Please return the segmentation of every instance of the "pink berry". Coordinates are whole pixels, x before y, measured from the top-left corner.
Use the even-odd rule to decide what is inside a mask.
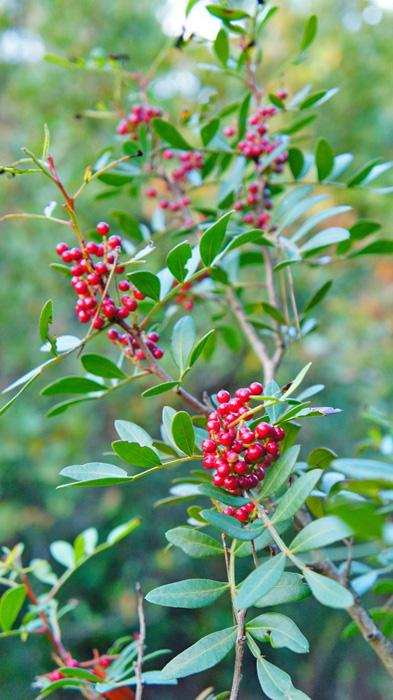
[[[100,222],[96,225],[96,229],[97,233],[103,236],[104,236],[109,232],[110,228],[109,224],[105,222]]]

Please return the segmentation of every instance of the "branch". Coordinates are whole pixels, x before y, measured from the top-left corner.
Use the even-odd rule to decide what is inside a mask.
[[[344,585],[352,594],[354,598],[354,604],[349,608],[347,608],[347,612],[358,627],[364,639],[372,648],[384,666],[389,675],[393,678],[393,645],[384,635],[374,622],[367,611],[362,605],[359,597],[350,584],[345,582],[336,567],[330,560],[326,560],[312,566],[320,573]],[[304,508],[296,515],[295,520],[300,527],[304,527],[311,521],[311,517]]]
[[[231,692],[229,700],[237,700],[239,692],[240,685],[242,678],[242,665],[244,653],[245,637],[245,619],[247,611],[246,609],[241,609],[237,615],[237,635],[236,644],[235,661],[232,685]]]
[[[271,359],[268,354],[267,349],[265,344],[258,335],[253,326],[248,320],[242,307],[232,288],[228,288],[226,294],[229,304],[241,327],[248,341],[258,358],[263,368],[264,378],[265,384],[273,379],[274,371],[274,367]]]
[[[142,670],[144,654],[144,649],[146,634],[146,628],[143,604],[143,595],[139,581],[136,585],[137,596],[138,600],[139,637],[138,640],[138,654],[135,666],[136,683],[135,700],[142,700],[143,688],[143,681]]]

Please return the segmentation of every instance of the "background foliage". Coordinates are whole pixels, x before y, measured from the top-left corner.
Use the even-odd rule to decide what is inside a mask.
[[[134,582],[142,576],[146,591],[167,581],[175,560],[157,529],[176,525],[182,505],[157,511],[151,505],[159,494],[160,479],[155,480],[155,494],[141,482],[132,492],[121,490],[56,492],[59,467],[76,461],[82,463],[106,448],[113,436],[113,417],[138,415],[142,398],[120,393],[93,412],[88,404],[49,421],[44,417],[44,399],[32,391],[28,401],[19,403],[3,418],[0,538],[3,542],[27,541],[30,556],[45,556],[48,542],[55,538],[69,539],[93,522],[105,530],[147,509],[151,515],[131,538],[79,571],[66,592],[84,601],[69,621],[70,645],[82,654],[93,646],[107,646],[114,636],[133,631],[136,621]],[[75,116],[112,98],[112,79],[92,73],[69,72],[41,60],[44,51],[70,57],[87,56],[97,45],[102,52],[129,53],[128,70],[148,68],[164,42],[159,25],[174,24],[181,3],[131,3],[119,0],[113,5],[98,0],[81,3],[51,2],[2,2],[0,57],[2,61],[2,162],[16,159],[21,144],[37,147],[42,141],[42,123],[47,122],[52,133],[55,155],[66,180],[74,183],[98,145],[108,140],[114,123]],[[303,342],[300,357],[292,349],[287,370],[314,360],[310,381],[326,383],[325,403],[345,409],[339,418],[307,423],[302,434],[306,449],[325,442],[344,455],[367,439],[386,454],[393,452],[389,426],[381,429],[364,417],[370,405],[389,416],[392,385],[392,317],[389,309],[393,285],[393,265],[389,257],[353,263],[343,276],[337,269],[336,293],[320,309],[324,334],[313,333]],[[387,160],[392,157],[393,105],[386,85],[386,67],[391,65],[393,12],[386,10],[377,24],[379,8],[375,3],[318,1],[311,4],[320,17],[320,37],[300,76],[292,68],[283,75],[283,85],[309,81],[322,88],[338,85],[341,93],[321,111],[314,132],[325,135],[337,152],[355,150],[360,165],[378,154]],[[50,227],[29,222],[9,224],[1,230],[1,322],[3,330],[2,385],[39,363],[37,330],[34,323],[45,299],[53,295],[58,301],[56,333],[72,332],[72,317],[62,281],[49,268],[57,235]],[[368,648],[360,640],[336,642],[347,620],[315,604],[314,614],[301,623],[313,651],[309,657],[294,660],[288,652],[284,666],[308,693],[322,700],[388,697],[387,682]],[[176,628],[165,608],[149,606],[149,642],[154,649],[165,641],[175,652],[189,645],[207,625],[210,611],[178,612]],[[1,662],[3,697],[29,697],[29,678],[41,669],[46,652],[35,640],[24,645],[14,642]],[[307,2],[293,2],[273,21],[264,49],[270,71],[280,75],[288,46],[300,34]],[[186,92],[191,83],[184,55],[174,49],[165,65],[167,73],[155,87],[166,95],[168,107],[179,110],[192,107],[194,95]],[[3,176],[1,210],[33,210],[52,197],[44,180],[20,179],[16,184]],[[374,198],[352,192],[352,202],[364,218],[379,218],[388,234],[391,198]],[[230,364],[216,361],[206,372],[201,365],[193,376],[194,388],[211,390],[230,382]],[[81,216],[94,221],[103,218],[103,210],[117,207],[112,201],[85,199]],[[256,370],[252,356],[242,353],[245,377]],[[244,687],[244,700],[251,700],[258,692],[249,682]],[[147,427],[153,430],[159,418],[152,407]],[[195,678],[188,681],[194,695],[203,681]],[[197,561],[193,573],[184,557],[187,576],[200,574]],[[171,690],[159,689],[163,698],[171,698]],[[185,92],[176,92],[174,86],[184,84]],[[27,675],[18,672],[24,665],[30,669]],[[230,88],[220,82],[220,91]]]

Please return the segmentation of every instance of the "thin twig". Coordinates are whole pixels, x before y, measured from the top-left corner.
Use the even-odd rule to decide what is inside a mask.
[[[138,654],[135,666],[136,685],[135,694],[135,700],[142,700],[143,688],[143,671],[142,671],[144,655],[144,650],[146,635],[146,627],[143,604],[143,595],[139,581],[136,585],[137,596],[138,602],[137,606],[138,610],[139,630],[138,647]]]
[[[240,685],[242,678],[242,665],[244,653],[245,639],[245,620],[247,609],[243,609],[238,612],[237,619],[237,632],[235,658],[234,670],[232,684],[231,692],[229,700],[238,700]]]

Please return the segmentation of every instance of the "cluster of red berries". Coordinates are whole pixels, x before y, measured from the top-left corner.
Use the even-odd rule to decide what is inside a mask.
[[[251,418],[249,402],[253,396],[263,395],[263,386],[258,382],[253,382],[247,387],[237,389],[233,397],[224,389],[216,394],[217,408],[209,414],[207,425],[209,437],[202,441],[203,465],[207,470],[213,470],[212,483],[216,486],[236,495],[240,495],[245,491],[255,488],[265,477],[265,470],[278,459],[280,452],[279,443],[285,436],[283,429],[263,422],[258,424],[253,430],[246,424],[247,418]],[[249,504],[237,510],[226,509],[226,513],[246,522],[253,510]]]
[[[162,114],[162,111],[158,108],[151,106],[145,106],[137,104],[138,105],[133,106],[130,112],[126,117],[122,118],[117,127],[117,133],[120,135],[129,135],[133,138],[136,138],[141,124],[149,124],[153,118],[158,117]]]
[[[272,200],[270,198],[271,193],[264,180],[260,183],[254,182],[249,185],[244,200],[239,200],[234,203],[234,209],[239,212],[247,210],[243,217],[244,222],[253,226],[266,230],[269,226],[270,218],[269,212],[273,206]]]
[[[178,291],[179,291],[178,295],[175,297],[175,301],[180,305],[182,305],[184,309],[188,311],[192,310],[196,296],[190,291],[193,286],[193,282],[186,282],[181,284]],[[208,277],[210,273],[203,273],[198,278],[198,282]],[[179,286],[179,282],[177,280],[173,280],[173,286],[175,287]]]
[[[80,323],[85,324],[89,322],[95,330],[100,330],[107,324],[121,323],[131,314],[137,311],[139,301],[146,297],[126,279],[120,279],[117,284],[118,303],[110,296],[108,287],[110,275],[124,274],[125,266],[117,262],[122,249],[122,239],[116,235],[108,236],[111,227],[105,222],[99,222],[96,227],[97,233],[102,236],[102,243],[90,241],[80,247],[70,248],[64,241],[57,244],[56,251],[64,262],[71,265],[71,284],[78,298],[75,307],[75,312]],[[127,355],[139,361],[144,361],[145,354],[137,337],[130,333],[121,333],[116,329],[111,327],[108,331],[108,338],[114,343],[119,343],[126,348]],[[155,344],[159,339],[159,334],[153,332],[148,335],[145,343],[155,358],[160,360],[165,352]]]
[[[238,148],[245,157],[258,163],[261,156],[272,154],[281,144],[280,138],[269,138],[268,133],[269,128],[268,122],[278,111],[275,106],[270,106],[266,107],[262,107],[254,114],[249,117],[249,128],[246,133],[245,138],[238,143]],[[270,168],[273,172],[279,173],[283,171],[284,164],[288,159],[288,153],[285,152],[278,155],[273,161]]]
[[[162,198],[157,188],[153,186],[146,189],[146,196],[150,198],[155,198],[159,197],[159,206],[162,210],[167,211],[182,217],[184,221],[185,226],[192,226],[194,223],[189,212],[189,208],[191,201],[184,191],[184,187],[191,172],[201,170],[203,166],[203,157],[201,153],[197,151],[193,151],[176,153],[171,149],[165,149],[162,153],[162,159],[168,165],[170,161],[174,161],[175,167],[165,172],[165,187],[168,195]]]

